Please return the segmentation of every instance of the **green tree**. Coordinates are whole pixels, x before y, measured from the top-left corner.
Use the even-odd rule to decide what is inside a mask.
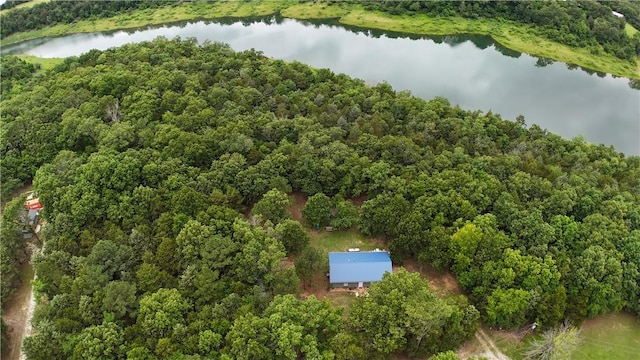
[[[279,223],[289,218],[289,214],[287,208],[289,205],[289,200],[286,193],[276,189],[272,189],[263,195],[262,199],[256,203],[252,210],[252,214],[261,215],[264,220],[269,220],[275,223]]]
[[[299,222],[292,220],[285,220],[275,226],[276,236],[283,244],[288,254],[299,254],[308,244],[310,239],[307,233]]]
[[[130,318],[134,318],[136,314],[136,307],[137,303],[136,292],[136,287],[134,284],[124,281],[114,281],[109,283],[108,283],[104,290],[104,295],[102,299],[102,311],[104,312],[113,313],[116,319],[122,319],[125,315],[129,315]]]
[[[186,312],[192,307],[180,294],[177,289],[160,289],[154,293],[143,296],[140,301],[140,305],[137,322],[150,338],[157,340],[164,337],[171,336],[177,325],[184,324]]]
[[[121,359],[124,354],[125,345],[124,332],[119,326],[113,323],[107,322],[100,325],[86,328],[80,333],[73,351],[73,359]]]
[[[531,294],[525,290],[519,289],[505,289],[498,288],[491,293],[487,300],[487,324],[498,327],[503,327],[515,329],[525,324],[527,320],[527,313],[530,308],[530,302]]]
[[[437,298],[431,291],[428,284],[416,273],[410,273],[403,269],[393,274],[385,274],[382,280],[373,284],[368,292],[368,296],[358,298],[352,306],[349,317],[349,323],[352,331],[360,337],[364,348],[371,352],[384,356],[397,352],[408,350],[412,356],[423,356],[446,350],[457,347],[460,343],[473,334],[477,325],[477,315],[468,328],[461,327],[462,313],[458,307]],[[449,336],[459,341],[451,342],[442,341]],[[448,333],[445,329],[450,327],[457,329]],[[454,321],[454,315],[459,318]]]
[[[67,359],[72,357],[71,349],[66,348],[63,346],[66,342],[64,333],[60,331],[54,323],[49,320],[46,320],[38,323],[38,332],[31,336],[25,338],[23,342],[23,351],[28,359],[42,360],[59,359]]]
[[[451,351],[442,352],[435,355],[429,358],[429,360],[458,360],[460,359],[455,352],[450,350]]]
[[[24,206],[26,195],[22,195],[10,201],[3,207],[3,211],[0,218],[0,268],[2,275],[0,282],[0,300],[3,305],[8,297],[20,281],[19,273],[17,269],[18,263],[25,260],[27,255],[26,250],[26,242],[21,231],[30,229],[29,224],[25,222],[27,212]]]
[[[302,210],[302,214],[309,225],[317,228],[319,227],[328,225],[331,218],[331,213],[333,206],[331,199],[322,193],[317,193],[308,198]]]
[[[347,200],[336,200],[335,213],[336,211],[335,217],[330,224],[333,227],[337,229],[341,229],[345,230],[350,228],[358,223],[358,209],[351,201]]]
[[[326,262],[325,256],[318,250],[311,246],[307,246],[302,252],[302,254],[294,260],[296,272],[302,281],[305,288],[317,273],[319,271],[323,268]]]

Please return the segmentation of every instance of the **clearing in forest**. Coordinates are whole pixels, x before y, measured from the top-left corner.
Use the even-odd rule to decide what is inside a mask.
[[[377,248],[382,249],[386,248],[382,238],[364,236],[360,231],[355,228],[348,230],[327,231],[323,229],[307,229],[310,239],[310,245],[326,254],[333,251],[347,251],[351,248],[358,248],[362,251],[370,251]],[[439,271],[427,264],[420,265],[413,259],[408,259],[401,265],[393,265],[394,272],[402,267],[411,272],[418,272],[430,285],[433,291],[441,297],[464,294],[454,275],[446,271]],[[317,273],[307,287],[302,290],[303,298],[313,295],[319,299],[328,299],[336,306],[345,309],[344,316],[348,315],[349,306],[356,298],[355,292],[347,289],[336,289],[330,290],[326,272],[322,271]],[[500,349],[487,333],[492,333],[487,330],[479,329],[475,338],[468,341],[458,352],[462,359],[470,357],[484,357],[491,360],[504,360],[509,359]],[[308,197],[300,192],[295,192],[289,195],[290,203],[288,209],[292,219],[304,223],[301,213]],[[367,197],[360,197],[352,201],[359,207]]]
[[[580,343],[572,358],[576,360],[606,359],[613,360],[640,360],[640,320],[630,314],[622,313],[617,315],[613,313],[599,316],[595,318],[587,320],[580,326]]]

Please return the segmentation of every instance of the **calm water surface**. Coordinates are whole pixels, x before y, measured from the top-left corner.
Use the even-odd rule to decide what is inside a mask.
[[[587,141],[598,144],[614,145],[617,150],[629,155],[640,155],[640,91],[631,89],[627,79],[601,74],[590,74],[579,68],[571,69],[564,63],[545,64],[540,59],[505,49],[495,44],[487,37],[402,37],[397,34],[377,32],[324,24],[278,19],[237,22],[200,22],[107,33],[78,34],[57,38],[40,39],[2,48],[2,53],[23,53],[46,57],[64,57],[81,54],[95,48],[101,50],[129,43],[151,40],[159,36],[170,38],[177,36],[229,43],[234,50],[256,49],[271,57],[286,60],[297,60],[315,67],[326,68],[371,82],[388,82],[397,90],[409,90],[415,95],[425,99],[442,96],[466,109],[490,111],[501,114],[504,119],[513,119],[524,114],[527,124],[536,124],[566,138],[584,135]]]

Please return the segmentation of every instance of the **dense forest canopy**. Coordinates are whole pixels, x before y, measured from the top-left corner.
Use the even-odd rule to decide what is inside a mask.
[[[627,0],[619,1],[466,1],[405,1],[383,0],[362,2],[366,9],[380,10],[396,15],[408,13],[425,13],[432,16],[460,16],[473,19],[478,18],[503,19],[536,26],[537,31],[552,40],[569,46],[589,48],[593,54],[597,54],[602,50],[619,58],[635,62],[640,53],[640,32],[630,37],[625,30],[626,20],[636,28],[640,28],[640,2]],[[624,18],[617,17],[612,13],[613,9],[622,14]]]
[[[326,70],[270,59],[255,51],[233,52],[227,45],[159,38],[153,41],[72,57],[48,73],[39,72],[14,57],[2,57],[2,190],[32,180],[44,208],[44,252],[34,260],[38,277],[35,286],[42,301],[33,318],[38,334],[26,340],[25,349],[29,359],[104,358],[289,358],[310,357],[334,359],[385,357],[393,351],[423,356],[456,348],[475,331],[479,318],[491,326],[516,328],[535,321],[547,328],[567,318],[578,320],[613,311],[640,312],[640,157],[626,157],[611,147],[590,145],[580,138],[566,140],[520,119],[508,121],[495,114],[463,110],[442,98],[425,101],[381,83],[375,86]],[[325,301],[292,297],[322,259],[301,240],[300,225],[287,218],[285,194],[296,190],[311,196],[304,215],[310,225],[333,223],[346,227],[356,224],[362,233],[384,237],[396,264],[410,257],[453,272],[469,297],[436,298],[419,276],[401,271],[371,288],[369,297],[357,299],[346,316]],[[14,232],[3,235],[2,274],[21,253]],[[347,199],[358,196],[368,198],[357,210]],[[3,276],[3,294],[15,284]],[[286,254],[298,254],[293,265],[285,261]],[[255,202],[251,222],[244,215]]]

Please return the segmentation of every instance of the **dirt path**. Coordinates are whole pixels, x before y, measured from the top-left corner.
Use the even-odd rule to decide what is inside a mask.
[[[22,276],[22,283],[16,290],[7,302],[2,317],[8,327],[9,340],[8,343],[8,349],[2,349],[3,354],[2,358],[8,360],[17,360],[23,358],[21,355],[21,344],[27,328],[31,328],[30,323],[30,319],[33,313],[31,306],[33,300],[31,279],[32,281],[34,274],[29,262],[24,262],[19,269]]]
[[[28,243],[28,250],[29,254],[24,262],[17,267],[21,278],[21,283],[7,301],[2,312],[2,317],[6,324],[9,337],[7,348],[1,349],[1,359],[14,360],[21,360],[26,358],[21,350],[23,338],[31,334],[31,320],[35,306],[35,300],[33,296],[32,280],[34,279],[34,271],[30,264],[30,260],[33,255],[41,250],[35,244],[35,238],[31,238]],[[29,183],[15,191],[5,200],[8,201],[17,196],[33,190],[33,184]],[[4,205],[4,202],[0,207],[0,213]]]
[[[510,360],[510,358],[503,354],[497,346],[490,337],[486,334],[482,328],[479,328],[475,335],[475,337],[481,344],[485,351],[481,356],[491,360]]]

